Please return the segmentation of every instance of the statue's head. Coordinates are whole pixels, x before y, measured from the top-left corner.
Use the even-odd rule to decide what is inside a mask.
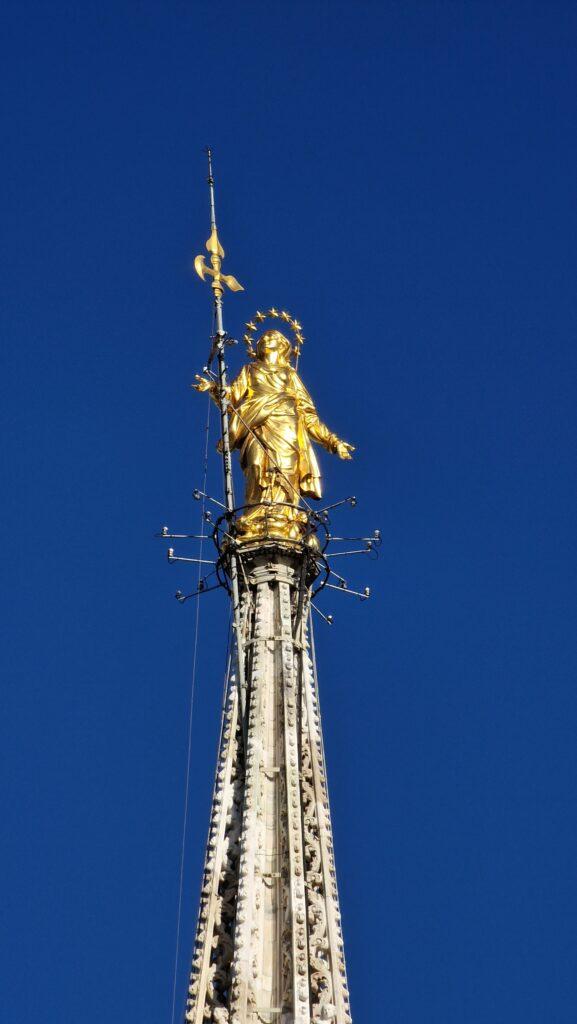
[[[279,331],[274,329],[264,332],[258,340],[256,347],[256,357],[270,367],[283,366],[289,365],[292,348],[290,341]]]
[[[300,350],[305,339],[302,333],[302,327],[298,320],[285,310],[280,310],[272,307],[264,312],[257,310],[252,319],[246,323],[247,333],[243,336],[250,359],[260,359],[268,365],[289,365],[291,359],[294,355],[295,370],[298,365]],[[269,318],[283,322],[293,331],[295,340],[293,344],[275,327],[263,333],[255,344],[256,333],[260,329],[260,325]],[[273,364],[269,358],[269,353],[274,360]]]

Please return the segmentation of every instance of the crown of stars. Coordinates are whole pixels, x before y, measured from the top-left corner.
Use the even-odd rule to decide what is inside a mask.
[[[247,347],[248,354],[252,358],[256,358],[256,354],[253,343],[255,334],[259,325],[268,318],[283,320],[289,325],[295,337],[295,342],[293,350],[295,354],[295,359],[297,362],[302,345],[305,341],[305,337],[302,333],[302,327],[296,318],[293,318],[289,312],[285,310],[279,310],[273,307],[264,312],[257,311],[252,319],[246,323],[247,332],[243,339]]]

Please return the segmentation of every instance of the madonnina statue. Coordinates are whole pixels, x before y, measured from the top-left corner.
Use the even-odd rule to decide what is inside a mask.
[[[254,361],[243,367],[236,380],[225,390],[229,405],[230,449],[238,449],[245,480],[245,513],[237,521],[237,535],[246,540],[269,536],[292,540],[302,540],[305,517],[298,509],[301,497],[317,499],[321,497],[321,475],[312,440],[343,459],[350,459],[354,447],[342,440],[320,421],[312,399],[289,360],[293,350],[290,342],[279,330],[268,330],[258,339]],[[219,383],[197,375],[196,390],[209,392],[217,403]]]

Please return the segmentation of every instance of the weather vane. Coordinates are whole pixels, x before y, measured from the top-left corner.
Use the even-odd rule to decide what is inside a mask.
[[[210,193],[211,223],[211,234],[206,243],[206,248],[210,255],[211,268],[207,266],[204,255],[197,255],[194,261],[194,266],[197,273],[203,281],[208,274],[212,277],[212,288],[216,299],[221,299],[224,291],[221,282],[225,284],[231,291],[236,292],[244,290],[242,286],[234,276],[221,273],[222,260],[225,256],[225,252],[218,238],[215,213],[214,182],[212,171],[212,156],[210,148],[207,148],[208,170],[208,181]]]

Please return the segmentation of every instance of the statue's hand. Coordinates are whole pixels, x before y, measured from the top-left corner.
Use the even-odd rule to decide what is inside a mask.
[[[355,450],[355,447],[343,441],[339,441],[336,446],[336,453],[341,459],[345,460],[349,460],[353,457],[351,453]]]
[[[200,392],[204,392],[208,391],[212,393],[215,391],[216,386],[216,382],[203,377],[197,374],[195,376],[197,383],[191,385],[194,389]]]

